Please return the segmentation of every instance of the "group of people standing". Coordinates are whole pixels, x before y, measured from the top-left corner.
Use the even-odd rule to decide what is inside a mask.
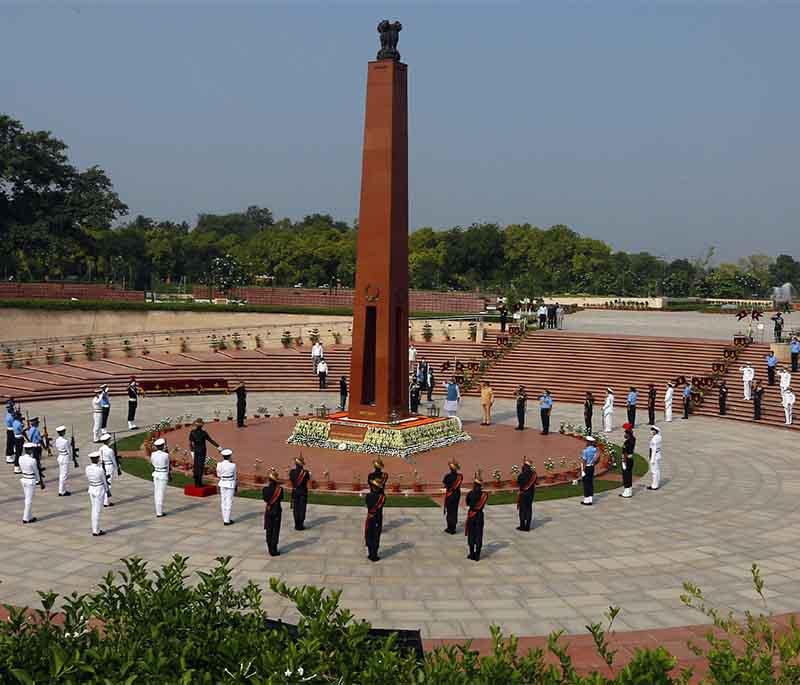
[[[765,357],[768,386],[775,386],[777,379],[780,391],[780,402],[784,412],[784,425],[793,425],[793,408],[796,401],[796,397],[791,386],[792,373],[784,366],[778,368],[778,359],[772,351]],[[746,363],[739,368],[742,377],[743,393],[743,400],[753,402],[753,420],[761,420],[765,389],[761,380],[756,378],[756,370],[750,363]],[[800,352],[800,341],[793,337],[790,349],[792,356],[791,370],[797,372],[797,356]],[[721,416],[726,413],[726,403],[728,392],[727,386],[723,383],[719,389],[719,404]],[[793,352],[793,345],[797,352]]]

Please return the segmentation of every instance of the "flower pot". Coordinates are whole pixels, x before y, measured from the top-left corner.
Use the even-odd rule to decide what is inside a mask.
[[[418,482],[415,482],[412,487],[413,491],[419,493],[423,491],[423,484]]]
[[[326,484],[326,488],[329,490],[336,490],[336,486],[335,482],[331,481],[330,481]]]
[[[363,488],[360,482],[354,482],[351,484],[353,492],[354,491],[359,491]]]
[[[256,475],[255,478],[255,482],[258,484],[264,484],[266,481],[266,477],[262,475]]]
[[[395,483],[390,486],[390,491],[394,493],[400,493],[401,491],[401,487],[399,483]]]
[[[221,420],[218,418],[214,418],[213,420],[214,422],[218,422]]]
[[[317,481],[312,479],[310,482],[310,487],[311,489],[315,489],[318,488],[318,483]]]

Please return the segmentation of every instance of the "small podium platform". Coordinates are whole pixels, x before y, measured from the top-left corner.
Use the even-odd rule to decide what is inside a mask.
[[[199,487],[192,485],[188,485],[184,487],[184,495],[192,497],[207,497],[217,495],[217,486],[213,485],[206,485]]]

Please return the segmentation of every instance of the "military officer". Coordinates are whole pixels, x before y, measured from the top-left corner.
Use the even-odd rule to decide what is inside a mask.
[[[691,408],[692,391],[692,387],[691,382],[687,380],[683,390],[683,402],[684,414],[681,418],[688,421]]]
[[[57,455],[57,461],[59,469],[58,492],[59,497],[66,496],[70,496],[71,492],[66,489],[66,484],[69,476],[69,472],[73,457],[71,441],[66,438],[66,426],[61,425],[56,428],[57,437],[54,442]]]
[[[106,476],[105,470],[99,464],[101,456],[99,451],[94,451],[88,455],[91,462],[85,469],[85,473],[88,484],[88,494],[90,499],[91,511],[91,528],[93,536],[100,536],[106,534],[100,527],[100,519],[103,503],[110,489]]]
[[[44,479],[41,474],[38,463],[32,454],[35,447],[34,443],[26,442],[23,447],[24,451],[19,460],[21,472],[21,477],[20,481],[22,486],[24,497],[24,508],[22,520],[23,524],[32,523],[37,520],[32,514],[32,501],[36,485],[40,485],[41,489],[45,489]]]
[[[515,430],[524,430],[525,424],[525,416],[528,397],[524,385],[520,385],[515,395],[516,403],[516,410],[518,425]]]
[[[12,423],[12,428],[14,439],[14,473],[17,474],[22,473],[19,465],[19,459],[23,452],[25,442],[26,442],[21,412],[17,410],[14,415],[14,419]]]
[[[278,471],[273,467],[268,474],[268,483],[262,490],[262,497],[265,503],[264,521],[264,525],[267,549],[270,556],[277,556],[281,554],[278,548],[282,514],[281,504],[283,497],[283,488],[278,482]]]
[[[796,399],[791,387],[788,387],[782,394],[781,402],[784,409],[785,417],[785,425],[792,425],[793,421],[793,409]]]
[[[553,402],[552,396],[549,390],[545,389],[543,393],[539,398],[540,402],[540,415],[542,428],[541,433],[543,435],[549,435],[550,418],[552,410]]]
[[[647,404],[649,425],[655,425],[655,420],[656,405],[657,393],[654,384],[650,383],[648,389],[648,400]]]
[[[469,551],[467,558],[479,562],[482,547],[484,526],[484,508],[488,499],[488,493],[482,492],[482,479],[480,471],[476,471],[473,481],[473,487],[466,496],[466,503],[468,510],[465,525],[465,535],[467,539]]]
[[[624,440],[622,450],[623,492],[618,496],[626,498],[632,497],[632,487],[634,458],[636,439],[633,430],[633,426],[628,422],[623,425],[624,433]]]
[[[365,543],[368,550],[368,559],[373,562],[377,562],[380,558],[378,555],[383,522],[383,509],[385,502],[385,495],[383,489],[383,482],[378,478],[369,480],[370,491],[365,498],[367,513],[364,527]]]
[[[668,382],[664,400],[665,414],[665,422],[672,422],[673,410],[674,384],[673,382]]]
[[[234,522],[231,518],[231,513],[234,494],[238,486],[237,477],[237,467],[232,461],[233,451],[227,448],[220,451],[223,460],[217,464],[216,472],[219,481],[218,486],[220,494],[221,510],[224,526],[232,525]]]
[[[113,481],[122,475],[122,473],[115,450],[110,444],[111,439],[111,435],[104,431],[100,436],[101,446],[98,451],[101,458],[101,464],[106,474],[106,478],[108,486],[104,498],[104,506],[109,507],[115,505],[110,501],[111,495],[110,486]]]
[[[100,436],[102,432],[102,417],[103,413],[101,401],[101,396],[102,390],[97,388],[93,397],[92,402],[93,430],[93,440],[96,444],[100,442]]]
[[[627,416],[628,422],[634,426],[635,426],[635,420],[638,397],[638,393],[635,387],[631,386],[628,393],[626,402]]]
[[[152,476],[154,492],[154,501],[156,517],[164,517],[163,508],[167,484],[171,477],[171,466],[165,438],[159,438],[152,444],[156,448],[150,457],[150,461],[153,468]]]
[[[750,363],[746,363],[738,370],[742,373],[743,389],[743,398],[748,401],[752,399],[752,385],[755,378],[755,371]]]
[[[527,532],[530,531],[534,516],[534,508],[535,486],[537,479],[537,475],[532,466],[532,462],[525,456],[523,460],[522,468],[517,478],[517,483],[519,490],[517,502],[517,506],[519,517],[519,525],[516,530]]]
[[[719,386],[718,393],[719,391],[719,414],[723,417],[726,413],[727,399],[729,391],[727,385],[723,379]]]
[[[604,432],[608,433],[612,431],[613,427],[614,397],[612,388],[608,387],[607,390],[607,394],[602,408],[603,416]]]
[[[454,458],[449,463],[449,471],[444,477],[442,482],[445,488],[445,493],[443,503],[443,507],[446,518],[446,527],[444,532],[452,535],[456,533],[456,529],[461,495],[461,487],[463,480],[463,475],[459,473],[460,465]]]
[[[306,514],[308,495],[308,484],[310,480],[310,473],[305,467],[305,461],[303,456],[299,455],[295,460],[295,467],[289,472],[289,476],[292,486],[291,501],[291,505],[293,512],[294,524],[295,530],[301,531],[305,529],[304,523]]]
[[[373,461],[374,470],[368,475],[367,481],[369,482],[376,478],[381,484],[381,488],[384,489],[389,477],[388,473],[383,471],[384,465],[383,460],[379,457]]]
[[[776,355],[771,350],[765,359],[767,366],[768,385],[772,387],[775,383],[775,375],[777,363],[778,361]]]
[[[753,405],[753,420],[760,420],[762,416],[762,404],[764,392],[764,388],[761,381],[757,381],[754,389],[752,393]]]
[[[35,458],[41,470],[41,457],[44,440],[41,432],[39,428],[39,417],[32,417],[29,421],[29,426],[27,432],[27,441],[33,444],[32,456]]]
[[[584,420],[586,432],[588,434],[592,433],[592,424],[593,414],[594,398],[591,391],[587,391],[585,395],[584,406]]]
[[[649,457],[650,469],[652,478],[651,485],[647,486],[647,490],[658,490],[660,486],[661,465],[662,455],[662,437],[660,429],[655,426],[650,426],[651,436],[649,447]]]
[[[791,372],[798,372],[800,357],[800,340],[797,336],[793,336],[790,343]]]
[[[105,430],[107,428],[111,405],[109,393],[109,387],[107,384],[103,384],[100,389],[101,391],[100,396],[101,418],[101,429]]]
[[[583,494],[582,505],[593,505],[594,477],[594,469],[598,459],[598,452],[595,438],[591,436],[586,436],[587,445],[581,455]]]
[[[193,460],[193,475],[194,485],[197,487],[203,487],[203,477],[207,454],[206,447],[206,442],[213,444],[218,451],[222,449],[217,442],[210,436],[204,428],[204,422],[202,418],[198,418],[195,422],[195,426],[189,434],[189,445]]]
[[[132,430],[137,428],[135,421],[136,412],[138,407],[138,399],[140,394],[144,394],[137,382],[135,377],[131,377],[130,381],[127,388],[128,402],[128,416],[127,414],[128,429]]]
[[[5,422],[6,432],[6,439],[5,460],[7,464],[14,464],[14,430],[13,426],[14,418],[14,407],[13,400],[9,399],[6,404]]]
[[[246,427],[245,423],[247,390],[244,382],[240,381],[235,390],[237,401],[236,400],[237,418],[237,427]]]
[[[791,373],[784,367],[782,367],[779,376],[779,381],[780,391],[783,392],[790,387],[791,383]]]

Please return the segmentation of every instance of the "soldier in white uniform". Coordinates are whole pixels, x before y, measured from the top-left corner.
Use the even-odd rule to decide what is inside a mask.
[[[665,422],[672,422],[673,403],[674,391],[674,385],[672,382],[668,382],[667,387],[665,394],[664,400],[665,412]]]
[[[66,427],[62,425],[56,428],[57,436],[54,442],[57,455],[57,461],[59,469],[58,492],[59,497],[66,496],[70,496],[71,492],[66,489],[66,484],[68,479],[70,466],[73,457],[71,443],[66,437]]]
[[[21,473],[21,477],[20,481],[23,489],[24,499],[23,524],[32,523],[37,520],[32,514],[32,502],[35,489],[38,484],[44,489],[44,481],[41,475],[38,464],[32,453],[36,446],[34,443],[26,442],[23,447],[24,451],[23,455],[19,459],[19,465]]]
[[[649,460],[652,479],[651,485],[646,487],[649,490],[658,490],[660,485],[662,450],[662,438],[660,429],[655,426],[651,426],[650,454]]]
[[[602,410],[603,416],[604,432],[608,433],[612,431],[613,426],[614,397],[612,388],[607,388],[607,393]]]
[[[739,369],[742,374],[743,388],[743,398],[746,400],[752,400],[752,384],[755,377],[755,370],[750,363],[747,363]]]
[[[121,476],[121,472],[115,451],[109,444],[111,439],[111,435],[105,432],[100,435],[101,446],[99,452],[102,466],[105,471],[108,487],[104,499],[104,507],[115,506],[110,500],[111,496],[110,486],[115,479]]]
[[[785,417],[785,425],[792,425],[793,421],[793,407],[796,400],[795,395],[790,387],[788,387],[782,394],[782,400],[781,402],[784,409]]]
[[[780,372],[779,377],[780,389],[782,393],[791,386],[791,374],[784,366]]]
[[[91,527],[93,536],[105,535],[104,531],[100,529],[100,518],[103,502],[109,491],[109,487],[104,470],[99,464],[100,458],[100,451],[95,451],[88,455],[92,463],[86,466],[85,473],[88,484],[88,494],[90,499],[91,509]]]
[[[233,454],[232,450],[225,448],[220,453],[224,460],[217,464],[216,474],[219,480],[218,486],[220,494],[221,504],[221,509],[224,525],[230,525],[234,523],[231,519],[231,512],[233,499],[237,486],[237,466],[230,460]]]
[[[163,506],[167,484],[171,476],[169,455],[166,449],[166,442],[164,438],[159,438],[153,443],[156,450],[151,454],[150,461],[153,468],[152,479],[153,479],[155,510],[156,517],[164,517]]]
[[[100,436],[102,432],[102,419],[101,390],[97,389],[92,400],[93,433],[93,441],[97,444],[100,440]]]

